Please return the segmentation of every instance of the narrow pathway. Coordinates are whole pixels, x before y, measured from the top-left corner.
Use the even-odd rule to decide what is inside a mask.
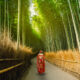
[[[45,73],[40,75],[41,74],[38,74],[36,66],[36,58],[32,60],[32,67],[31,65],[28,75],[26,72],[24,75],[22,79],[23,80],[79,80],[77,78],[68,73],[63,71],[59,68],[47,62],[46,63],[46,72]]]

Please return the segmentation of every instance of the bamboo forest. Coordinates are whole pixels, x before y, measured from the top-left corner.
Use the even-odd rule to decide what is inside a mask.
[[[80,78],[80,0],[0,0],[0,80],[79,80]],[[40,62],[41,60],[41,64]]]

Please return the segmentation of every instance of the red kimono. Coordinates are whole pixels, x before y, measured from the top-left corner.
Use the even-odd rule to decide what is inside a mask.
[[[37,57],[37,69],[39,73],[41,73],[45,72],[45,62],[44,55],[40,53],[39,53]]]

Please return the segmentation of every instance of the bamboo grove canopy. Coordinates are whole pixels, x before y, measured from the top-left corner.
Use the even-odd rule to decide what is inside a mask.
[[[55,51],[59,50],[72,49],[72,50],[77,49],[80,51],[80,34],[79,36],[80,30],[80,1],[78,0],[0,0],[0,34],[6,30],[8,31],[9,37],[11,37],[13,41],[14,40],[18,42],[19,45],[20,43],[26,46],[29,46],[35,49],[43,49],[43,47],[45,51]]]

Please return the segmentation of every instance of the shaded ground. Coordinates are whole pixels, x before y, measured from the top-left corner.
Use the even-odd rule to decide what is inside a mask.
[[[28,74],[26,70],[26,72],[21,80],[79,80],[77,78],[68,73],[63,71],[59,68],[47,62],[46,63],[46,72],[45,73],[40,75],[40,74],[37,73],[36,62],[36,58],[32,60],[32,66],[31,66],[29,71]]]

